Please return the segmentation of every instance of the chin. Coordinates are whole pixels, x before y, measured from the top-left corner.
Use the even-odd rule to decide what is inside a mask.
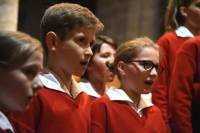
[[[143,90],[142,94],[146,94],[151,93],[151,89],[143,89]]]

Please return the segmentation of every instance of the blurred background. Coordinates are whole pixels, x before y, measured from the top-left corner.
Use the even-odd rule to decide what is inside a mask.
[[[77,3],[87,7],[104,23],[105,27],[104,31],[101,33],[112,37],[118,43],[137,37],[142,36],[147,36],[155,41],[163,34],[164,30],[164,15],[166,7],[167,0],[0,0],[0,30],[19,30],[30,34],[35,37],[39,39],[40,33],[39,28],[40,20],[46,8],[56,3],[67,2],[73,3]]]

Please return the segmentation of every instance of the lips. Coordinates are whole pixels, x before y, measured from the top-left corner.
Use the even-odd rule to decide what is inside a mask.
[[[80,61],[80,64],[85,66],[90,62],[87,60],[84,60]]]
[[[148,85],[151,85],[155,82],[152,80],[147,80],[143,82]]]

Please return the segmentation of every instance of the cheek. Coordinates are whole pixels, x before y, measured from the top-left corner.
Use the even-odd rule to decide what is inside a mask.
[[[105,63],[106,63],[106,60],[104,59],[98,59],[100,60],[95,60],[97,61],[93,63],[96,63],[94,65],[96,69],[96,71],[99,71],[99,73],[106,74],[104,73],[108,73],[108,69]]]
[[[199,24],[200,20],[200,10],[198,9],[195,9],[191,10],[191,11],[189,15],[190,17],[189,18],[192,24],[193,23]]]

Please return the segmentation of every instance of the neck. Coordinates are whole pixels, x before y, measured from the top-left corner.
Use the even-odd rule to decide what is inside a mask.
[[[122,86],[121,87],[126,93],[133,102],[133,105],[137,108],[138,108],[140,100],[140,94],[135,93],[137,92],[132,91],[130,91],[135,89],[126,88]]]
[[[102,95],[100,96],[104,95],[106,88],[106,83],[98,81],[97,79],[93,78],[89,78],[89,80],[92,86],[98,94]]]
[[[47,68],[51,70],[55,76],[59,81],[61,84],[62,85],[67,86],[63,89],[68,89],[69,92],[71,92],[72,84],[72,74],[70,74],[66,73],[63,69],[58,66],[60,65],[55,65],[58,63],[48,63],[48,64]]]
[[[200,29],[196,28],[193,28],[193,27],[186,24],[187,25],[185,25],[194,36],[196,36],[200,35]]]

